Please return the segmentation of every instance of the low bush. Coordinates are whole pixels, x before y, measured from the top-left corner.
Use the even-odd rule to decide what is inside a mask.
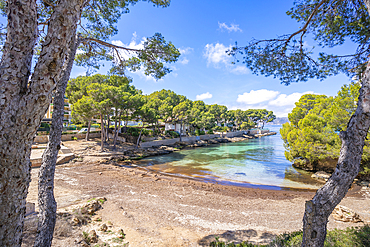
[[[195,129],[195,134],[196,136],[203,135],[206,133],[204,131],[200,131],[198,128],[196,131]]]
[[[347,247],[351,246],[362,247],[366,247],[370,246],[370,225],[365,225],[360,227],[350,227],[344,230],[340,230],[336,229],[328,231],[324,245],[324,247]],[[210,243],[210,247],[301,247],[302,241],[303,231],[296,231],[296,232],[286,233],[280,235],[275,238],[270,244],[264,245],[257,245],[245,242],[240,243],[238,244],[219,241],[219,237],[216,237],[216,240]]]
[[[223,131],[223,127],[219,126],[217,126],[213,128],[213,132],[214,131],[218,132]]]
[[[77,134],[75,132],[71,132],[65,131],[61,133],[63,134],[61,135],[73,134]]]
[[[175,131],[165,131],[165,135],[168,136],[170,136],[174,138],[178,138],[179,137],[179,133],[178,133]]]

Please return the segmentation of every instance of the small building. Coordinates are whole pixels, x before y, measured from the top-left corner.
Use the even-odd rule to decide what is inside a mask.
[[[71,110],[68,98],[64,97],[64,120],[63,118],[64,125],[68,126],[71,122],[72,118],[71,114]],[[44,117],[43,122],[51,123],[52,115],[54,109],[54,105],[53,101],[54,97],[53,97],[52,101]]]
[[[180,133],[180,128],[181,130],[181,131],[182,135],[186,135],[186,134],[189,129],[189,125],[184,124],[182,125],[182,129],[181,129],[181,125],[177,123],[176,124],[168,122],[166,122],[165,125],[165,131],[175,131],[179,133]]]

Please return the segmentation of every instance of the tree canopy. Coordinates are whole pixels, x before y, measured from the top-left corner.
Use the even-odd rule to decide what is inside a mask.
[[[370,18],[366,7],[363,1],[357,0],[352,1],[332,0],[296,0],[294,5],[287,13],[291,18],[302,24],[302,27],[294,33],[279,36],[273,39],[251,40],[247,46],[239,46],[236,44],[229,52],[229,54],[236,56],[237,61],[242,61],[253,73],[269,76],[280,79],[283,84],[289,84],[293,82],[304,81],[314,78],[322,80],[328,77],[339,73],[343,73],[351,77],[360,75],[364,70],[370,54],[369,39]],[[332,48],[343,44],[346,42],[352,42],[356,47],[354,51],[350,54],[331,54],[321,49],[325,48]],[[312,37],[318,46],[307,46],[305,42]],[[319,49],[319,53],[315,51]]]
[[[299,101],[295,103],[296,106],[288,116],[290,122],[284,124],[280,132],[286,149],[285,154],[286,158],[300,166],[304,167],[309,163],[314,163],[328,159],[338,160],[342,142],[339,137],[338,132],[347,130],[347,123],[354,112],[356,108],[360,87],[359,83],[352,82],[350,85],[344,85],[335,97],[330,97],[323,95],[307,94],[302,96]],[[370,149],[368,140],[366,140],[361,165],[362,169],[361,176],[369,175]]]

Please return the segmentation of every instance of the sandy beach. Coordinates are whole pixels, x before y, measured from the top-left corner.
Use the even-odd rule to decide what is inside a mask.
[[[126,233],[126,240],[132,246],[206,246],[218,236],[225,240],[232,241],[247,240],[254,243],[267,243],[278,234],[301,229],[305,201],[311,199],[314,195],[313,191],[275,190],[267,190],[246,188],[201,182],[174,176],[169,176],[137,167],[124,166],[118,162],[97,156],[85,156],[77,161],[57,166],[55,177],[55,194],[58,205],[58,212],[62,211],[73,205],[86,201],[91,198],[103,197],[107,199],[102,209],[96,213],[102,218],[102,222],[109,222],[114,226],[121,227]],[[355,186],[340,204],[350,208],[359,214],[365,223],[370,223],[370,213],[369,208],[370,190]],[[34,168],[27,201],[37,203],[37,182],[38,168]],[[359,226],[364,223],[347,223],[336,221],[330,216],[328,225],[329,229],[337,228],[342,229],[351,226]],[[72,246],[75,241],[75,236],[66,239],[54,240],[53,246]],[[89,224],[78,230],[89,231]]]

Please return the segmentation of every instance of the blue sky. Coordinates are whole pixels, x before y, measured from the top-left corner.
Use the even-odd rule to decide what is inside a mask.
[[[281,85],[279,80],[268,77],[254,75],[241,64],[231,65],[232,58],[226,55],[225,51],[237,41],[239,45],[247,44],[252,38],[261,39],[273,38],[282,34],[289,34],[299,29],[299,25],[284,13],[292,7],[293,1],[274,1],[238,0],[222,1],[218,0],[208,1],[182,0],[173,0],[168,8],[158,8],[146,2],[140,2],[130,8],[130,13],[123,15],[118,24],[119,34],[111,38],[112,43],[124,45],[131,47],[140,46],[143,38],[152,36],[159,31],[167,41],[172,41],[182,54],[178,62],[168,65],[173,71],[164,78],[156,82],[152,77],[144,76],[142,72],[128,73],[133,79],[133,84],[147,94],[163,89],[169,89],[192,100],[202,99],[207,104],[220,104],[225,105],[230,109],[266,108],[273,111],[279,117],[287,116],[300,96],[305,93],[313,93],[331,95],[335,95],[342,85],[350,82],[349,78],[343,75],[332,77],[321,82],[317,80],[292,84],[288,86]],[[85,68],[79,67],[74,67],[71,77],[85,74]],[[351,45],[341,48],[341,52],[351,52]],[[108,65],[97,72],[104,74],[110,66]],[[313,46],[313,42],[308,39],[307,44]]]

